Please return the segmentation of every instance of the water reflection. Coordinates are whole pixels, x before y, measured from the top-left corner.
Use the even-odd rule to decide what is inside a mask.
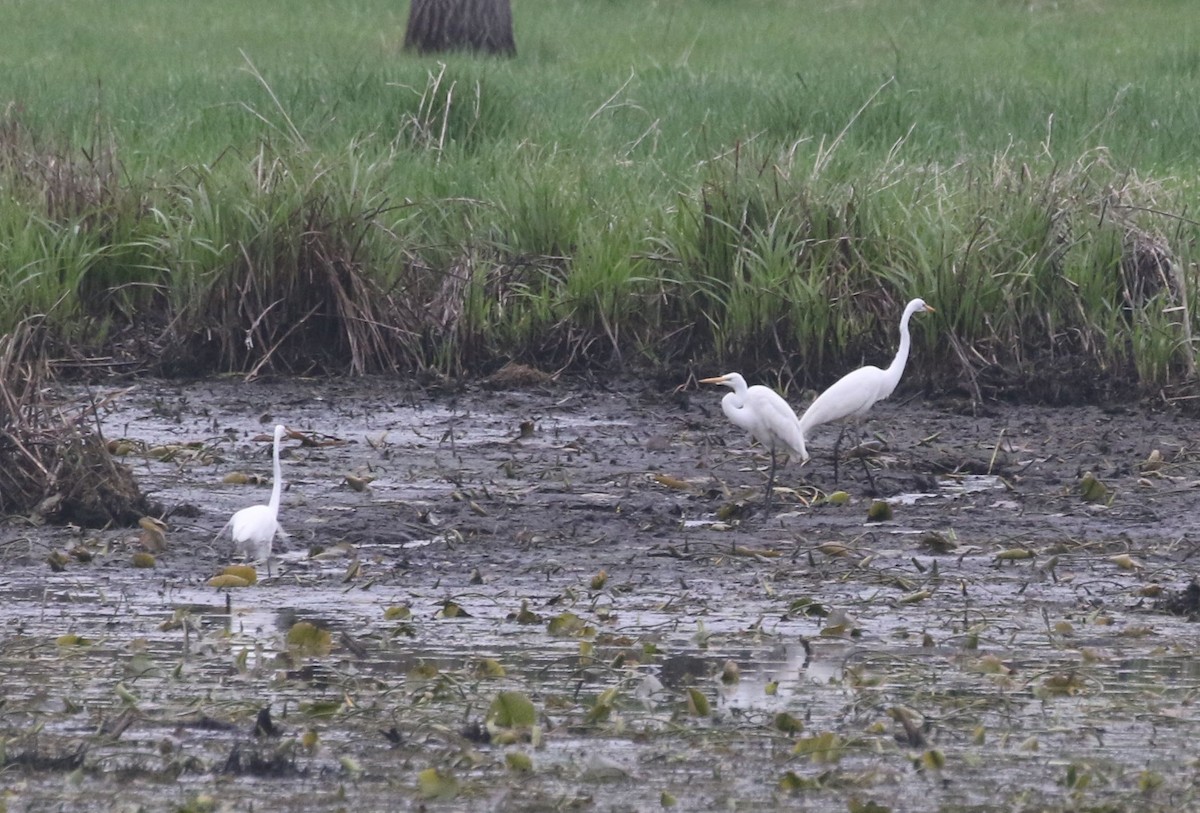
[[[960,475],[956,476],[945,476],[937,478],[938,488],[937,492],[925,492],[903,493],[888,498],[888,502],[898,505],[912,505],[921,500],[934,499],[956,499],[960,497],[1005,487],[1001,478],[996,475]]]

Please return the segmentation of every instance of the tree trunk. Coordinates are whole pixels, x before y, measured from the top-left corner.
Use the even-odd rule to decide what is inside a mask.
[[[456,50],[471,50],[510,56],[517,55],[513,34],[510,0],[412,0],[404,45],[405,49],[426,53]]]

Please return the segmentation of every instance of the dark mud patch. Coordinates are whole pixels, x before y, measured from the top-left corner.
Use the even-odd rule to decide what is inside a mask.
[[[1186,617],[1192,620],[1200,619],[1200,584],[1194,581],[1181,590],[1169,592],[1159,605],[1166,612]]]
[[[951,404],[884,402],[867,425],[875,495],[858,460],[848,458],[832,483],[833,429],[812,439],[809,465],[783,469],[775,513],[760,511],[764,461],[721,416],[718,395],[546,387],[437,395],[386,380],[178,384],[148,381],[109,407],[103,426],[146,491],[168,508],[166,539],[153,568],[132,567],[148,541],[136,532],[37,527],[13,516],[2,528],[4,783],[17,810],[251,806],[255,809],[655,809],[674,800],[680,809],[1069,810],[1091,808],[1185,809],[1195,805],[1197,627],[1162,607],[1163,597],[1191,583],[1200,493],[1193,421],[1146,408],[999,408],[968,416]],[[279,545],[274,577],[231,591],[207,585],[231,558],[230,542],[212,537],[235,509],[266,500],[269,485],[224,483],[231,471],[270,478],[270,443],[259,440],[276,421],[328,443],[286,443],[281,521],[292,537]],[[501,725],[504,695],[533,703],[534,724]],[[307,649],[288,644],[288,633],[301,621],[329,634]],[[892,520],[868,524],[867,508],[877,496],[892,504]],[[50,553],[83,549],[57,572],[45,564]],[[822,499],[839,488],[849,495],[842,505]],[[1089,472],[1102,490],[1083,490]]]

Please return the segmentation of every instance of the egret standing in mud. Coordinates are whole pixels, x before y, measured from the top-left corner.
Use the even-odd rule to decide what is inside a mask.
[[[269,577],[271,573],[270,560],[273,540],[277,534],[283,537],[288,536],[278,522],[278,512],[281,498],[282,480],[280,458],[280,445],[286,429],[282,424],[274,428],[273,452],[274,476],[271,497],[267,505],[260,504],[238,510],[216,536],[220,538],[227,528],[231,530],[235,553],[244,555],[248,560],[256,562],[265,560]]]
[[[765,386],[757,385],[748,387],[742,375],[737,372],[717,377],[703,379],[698,383],[723,385],[733,389],[722,398],[722,409],[731,422],[748,432],[770,452],[771,462],[765,498],[765,507],[769,512],[775,479],[777,450],[789,450],[795,452],[804,462],[809,458],[798,418],[786,400],[773,390]]]
[[[910,349],[909,321],[914,313],[936,310],[917,297],[907,304],[900,321],[900,344],[894,359],[886,369],[868,365],[846,374],[817,397],[800,418],[801,443],[817,426],[851,416],[860,418],[878,401],[885,399],[894,391],[904,372]],[[845,430],[844,425],[834,448],[834,480],[837,481],[839,447]],[[873,478],[864,460],[863,465],[873,489]]]

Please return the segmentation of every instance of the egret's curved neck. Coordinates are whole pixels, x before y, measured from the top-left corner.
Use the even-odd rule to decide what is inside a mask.
[[[269,504],[270,509],[277,512],[280,503],[282,482],[280,458],[280,443],[281,437],[277,434],[274,439],[273,458],[274,468],[273,486]]]
[[[731,380],[728,384],[734,391],[730,394],[735,396],[737,405],[742,406],[748,393],[748,386],[743,378],[739,377]]]
[[[916,309],[911,306],[905,309],[900,322],[900,343],[895,357],[885,372],[894,387],[902,375],[905,368],[910,349],[911,341],[909,327],[909,321]]]

